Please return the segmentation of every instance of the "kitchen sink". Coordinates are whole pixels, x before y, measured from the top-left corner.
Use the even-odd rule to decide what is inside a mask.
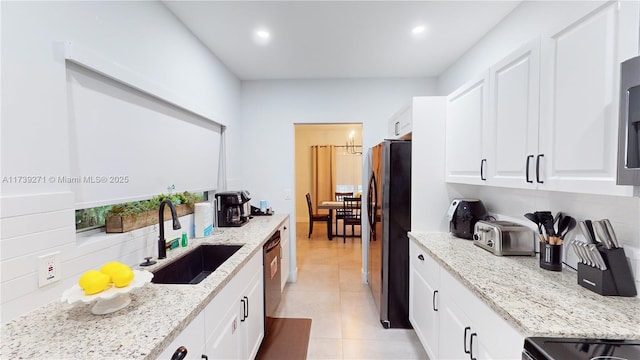
[[[151,283],[166,284],[198,284],[214,271],[243,246],[241,245],[224,245],[204,244],[197,247],[180,258],[153,272],[154,276]]]

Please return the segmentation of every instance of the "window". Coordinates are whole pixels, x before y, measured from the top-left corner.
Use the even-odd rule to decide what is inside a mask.
[[[124,206],[125,204],[113,204],[109,205],[96,207],[83,209],[79,209],[75,211],[75,220],[76,232],[80,232],[105,227],[105,220],[109,211],[114,206]],[[209,192],[205,191],[206,192],[197,192],[193,194],[204,200],[208,200]],[[126,204],[142,204],[148,201],[148,199],[139,201],[127,203]]]
[[[347,152],[345,148],[338,148],[336,155],[336,192],[352,192],[356,195],[362,192],[362,154],[352,154]]]

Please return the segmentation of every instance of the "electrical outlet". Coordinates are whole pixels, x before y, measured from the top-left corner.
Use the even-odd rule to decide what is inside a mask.
[[[60,255],[60,251],[44,255],[38,257],[38,268],[39,288],[49,284],[59,281],[61,278],[60,263],[59,259]]]

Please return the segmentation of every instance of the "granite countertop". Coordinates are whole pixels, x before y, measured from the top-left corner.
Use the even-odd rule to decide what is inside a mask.
[[[244,244],[240,249],[214,272],[197,285],[167,285],[150,283],[131,292],[131,303],[125,308],[107,315],[93,315],[90,310],[95,303],[87,304],[79,303],[69,304],[56,301],[26,314],[2,326],[2,343],[0,349],[0,358],[17,359],[21,358],[38,359],[155,359],[206,306],[253,255],[261,251],[269,236],[286,221],[288,214],[276,214],[272,216],[254,217],[246,226],[235,228],[224,228],[212,236],[200,239],[190,239],[188,247],[167,251],[167,260],[160,260],[156,265],[143,269],[152,271],[166,264],[202,243],[225,244]]]
[[[461,282],[499,315],[514,326],[525,336],[573,337],[619,339],[640,339],[640,298],[603,296],[585,289],[577,284],[577,272],[567,268],[560,272],[548,271],[540,268],[537,257],[496,256],[477,246],[473,245],[472,241],[456,238],[447,233],[410,233],[410,238],[430,255],[447,271]]]

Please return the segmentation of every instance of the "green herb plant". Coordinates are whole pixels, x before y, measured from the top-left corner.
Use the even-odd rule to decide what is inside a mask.
[[[139,215],[149,211],[159,209],[160,204],[163,200],[168,199],[175,205],[186,204],[192,206],[196,203],[201,201],[204,199],[199,195],[193,194],[186,191],[181,193],[167,195],[163,194],[157,195],[148,200],[136,201],[112,206],[106,217],[117,216]]]

